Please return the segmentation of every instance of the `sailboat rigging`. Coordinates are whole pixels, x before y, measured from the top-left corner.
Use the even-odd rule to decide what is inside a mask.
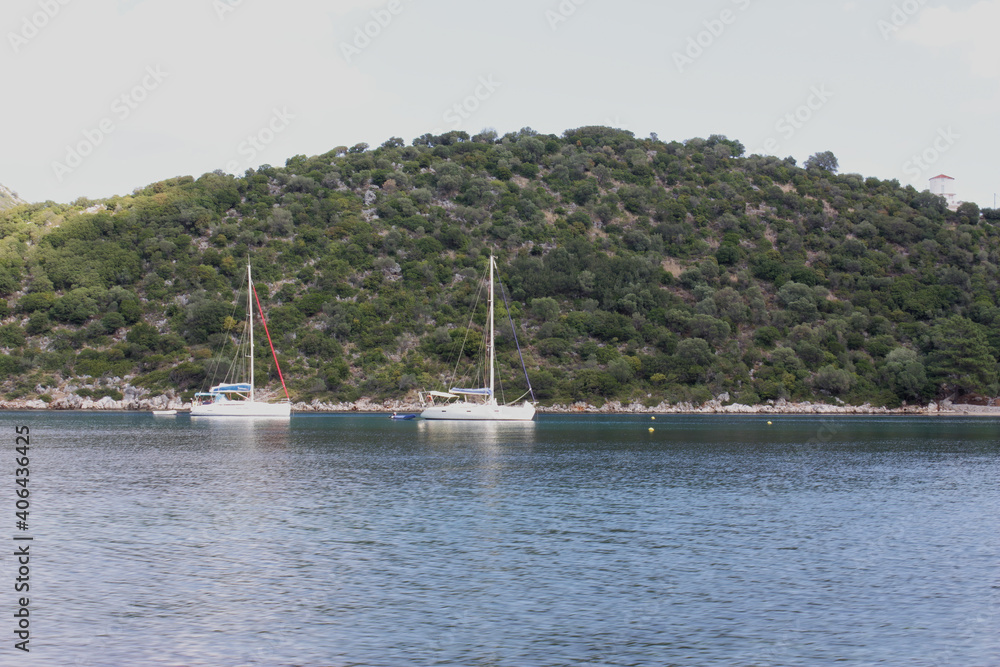
[[[525,400],[522,404],[502,404],[497,401],[495,390],[496,379],[495,372],[496,359],[495,336],[495,296],[494,277],[496,270],[496,258],[491,255],[489,259],[487,332],[486,353],[487,387],[467,388],[452,387],[447,392],[431,391],[426,394],[432,402],[435,397],[449,401],[442,405],[432,405],[423,410],[420,416],[425,419],[433,420],[488,421],[530,421],[534,419],[536,409],[533,401],[534,397],[522,358],[522,368],[525,372],[525,378],[532,401]]]

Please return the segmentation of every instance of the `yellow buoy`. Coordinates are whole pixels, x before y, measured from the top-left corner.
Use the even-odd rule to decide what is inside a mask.
[[[770,425],[773,423],[771,421],[767,421],[767,424]]]
[[[649,432],[654,432],[654,428],[651,427],[647,430],[649,430]]]
[[[651,419],[654,420],[655,420],[655,416],[651,416]]]

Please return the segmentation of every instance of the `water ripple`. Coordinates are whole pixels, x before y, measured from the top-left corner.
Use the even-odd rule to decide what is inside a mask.
[[[33,457],[33,651],[22,664],[97,665],[631,665],[1000,664],[1000,585],[995,570],[1000,547],[997,420],[773,418],[660,417],[653,435],[639,417],[544,417],[526,426],[396,422],[377,416],[295,416],[289,425],[155,420],[145,415],[5,415],[4,424],[30,420],[36,445]]]

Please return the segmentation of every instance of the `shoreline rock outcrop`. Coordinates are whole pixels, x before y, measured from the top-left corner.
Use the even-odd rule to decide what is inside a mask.
[[[639,402],[625,403],[611,400],[598,406],[583,401],[539,407],[539,414],[774,414],[871,415],[1000,415],[1000,406],[953,404],[949,401],[933,402],[925,406],[909,405],[896,408],[887,408],[868,404],[856,405],[803,402],[795,403],[780,399],[757,405],[747,405],[728,402],[728,396],[721,396],[700,405],[685,402],[674,404],[662,402],[652,407]],[[22,399],[0,400],[0,410],[11,411],[38,410],[66,410],[140,412],[159,410],[189,411],[192,403],[184,401],[173,392],[149,397],[147,390],[126,386],[122,399],[116,400],[109,395],[96,399],[81,396],[74,392],[61,392],[49,401],[38,399]],[[296,413],[317,413],[420,412],[424,406],[405,400],[391,400],[377,401],[362,399],[354,402],[324,402],[317,400],[293,403],[292,410]]]

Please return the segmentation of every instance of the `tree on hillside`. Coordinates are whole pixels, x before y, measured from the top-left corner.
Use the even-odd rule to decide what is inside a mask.
[[[805,163],[806,170],[820,169],[834,174],[838,171],[839,165],[838,161],[834,154],[830,151],[825,151],[813,155],[808,158]]]
[[[784,284],[777,293],[777,298],[782,305],[794,313],[800,322],[811,322],[818,316],[818,311],[816,295],[813,289],[807,285],[791,281]]]
[[[813,379],[813,386],[820,391],[836,396],[843,395],[849,391],[853,383],[853,379],[851,375],[847,370],[830,365],[827,365],[819,369]]]
[[[980,393],[995,392],[997,379],[997,361],[991,353],[984,327],[964,317],[955,315],[937,322],[931,330],[931,341],[933,348],[928,357],[928,375],[947,390],[963,393],[975,392]]]
[[[920,397],[927,384],[927,379],[925,367],[917,352],[908,348],[898,347],[889,352],[886,356],[883,371],[892,390],[902,399],[915,399]]]
[[[956,216],[958,219],[959,224],[977,224],[979,221],[981,212],[979,206],[972,202],[963,202],[958,207],[956,211]]]

